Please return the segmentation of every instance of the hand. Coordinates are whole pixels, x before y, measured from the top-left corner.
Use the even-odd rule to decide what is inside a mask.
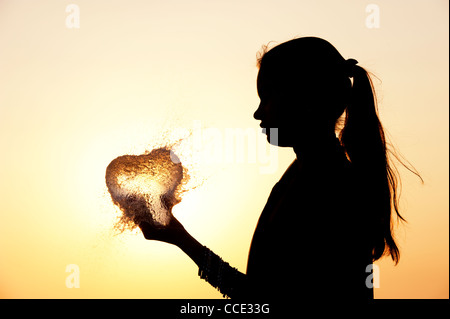
[[[176,245],[188,255],[199,267],[202,265],[204,257],[204,246],[202,245],[188,233],[179,221],[172,215],[169,224],[164,227],[159,227],[146,222],[141,222],[139,226],[143,233],[145,238],[149,240],[156,240]]]
[[[176,245],[180,242],[180,240],[186,232],[184,228],[180,222],[176,218],[172,216],[168,225],[163,227],[157,226],[153,224],[146,222],[140,222],[139,226],[146,240],[156,240],[169,243]]]

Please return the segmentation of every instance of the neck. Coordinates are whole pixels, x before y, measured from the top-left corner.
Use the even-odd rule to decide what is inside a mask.
[[[297,157],[297,160],[302,163],[308,163],[327,160],[332,158],[334,154],[336,154],[339,143],[334,131],[321,134],[314,134],[314,135],[299,141],[293,147]]]

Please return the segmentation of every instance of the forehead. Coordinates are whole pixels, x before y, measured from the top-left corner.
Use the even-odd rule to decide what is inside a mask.
[[[266,69],[267,68],[260,68],[260,69],[257,76],[257,89],[259,94],[261,94],[262,91],[268,91],[271,83],[269,75]]]
[[[274,69],[265,67],[261,67],[259,71],[257,77],[257,90],[260,97],[263,93],[264,96],[273,95],[278,93],[285,94],[293,89],[293,87],[299,80],[299,74],[293,76],[292,72],[288,71],[283,71],[279,69]]]

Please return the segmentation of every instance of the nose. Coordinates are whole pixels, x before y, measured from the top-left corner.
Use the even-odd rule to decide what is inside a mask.
[[[255,112],[254,111],[253,117],[257,120],[262,120],[261,116],[262,114],[262,109],[261,104],[260,104]]]

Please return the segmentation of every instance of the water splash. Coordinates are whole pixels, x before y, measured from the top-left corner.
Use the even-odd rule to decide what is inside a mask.
[[[189,179],[189,175],[179,159],[171,150],[170,146],[154,148],[152,151],[141,155],[125,155],[117,157],[107,166],[105,179],[107,187],[114,204],[118,206],[123,213],[116,226],[117,230],[134,229],[143,221],[149,222],[158,227],[164,227],[169,223],[172,217],[172,207],[181,201],[181,193],[186,191],[183,187]]]

